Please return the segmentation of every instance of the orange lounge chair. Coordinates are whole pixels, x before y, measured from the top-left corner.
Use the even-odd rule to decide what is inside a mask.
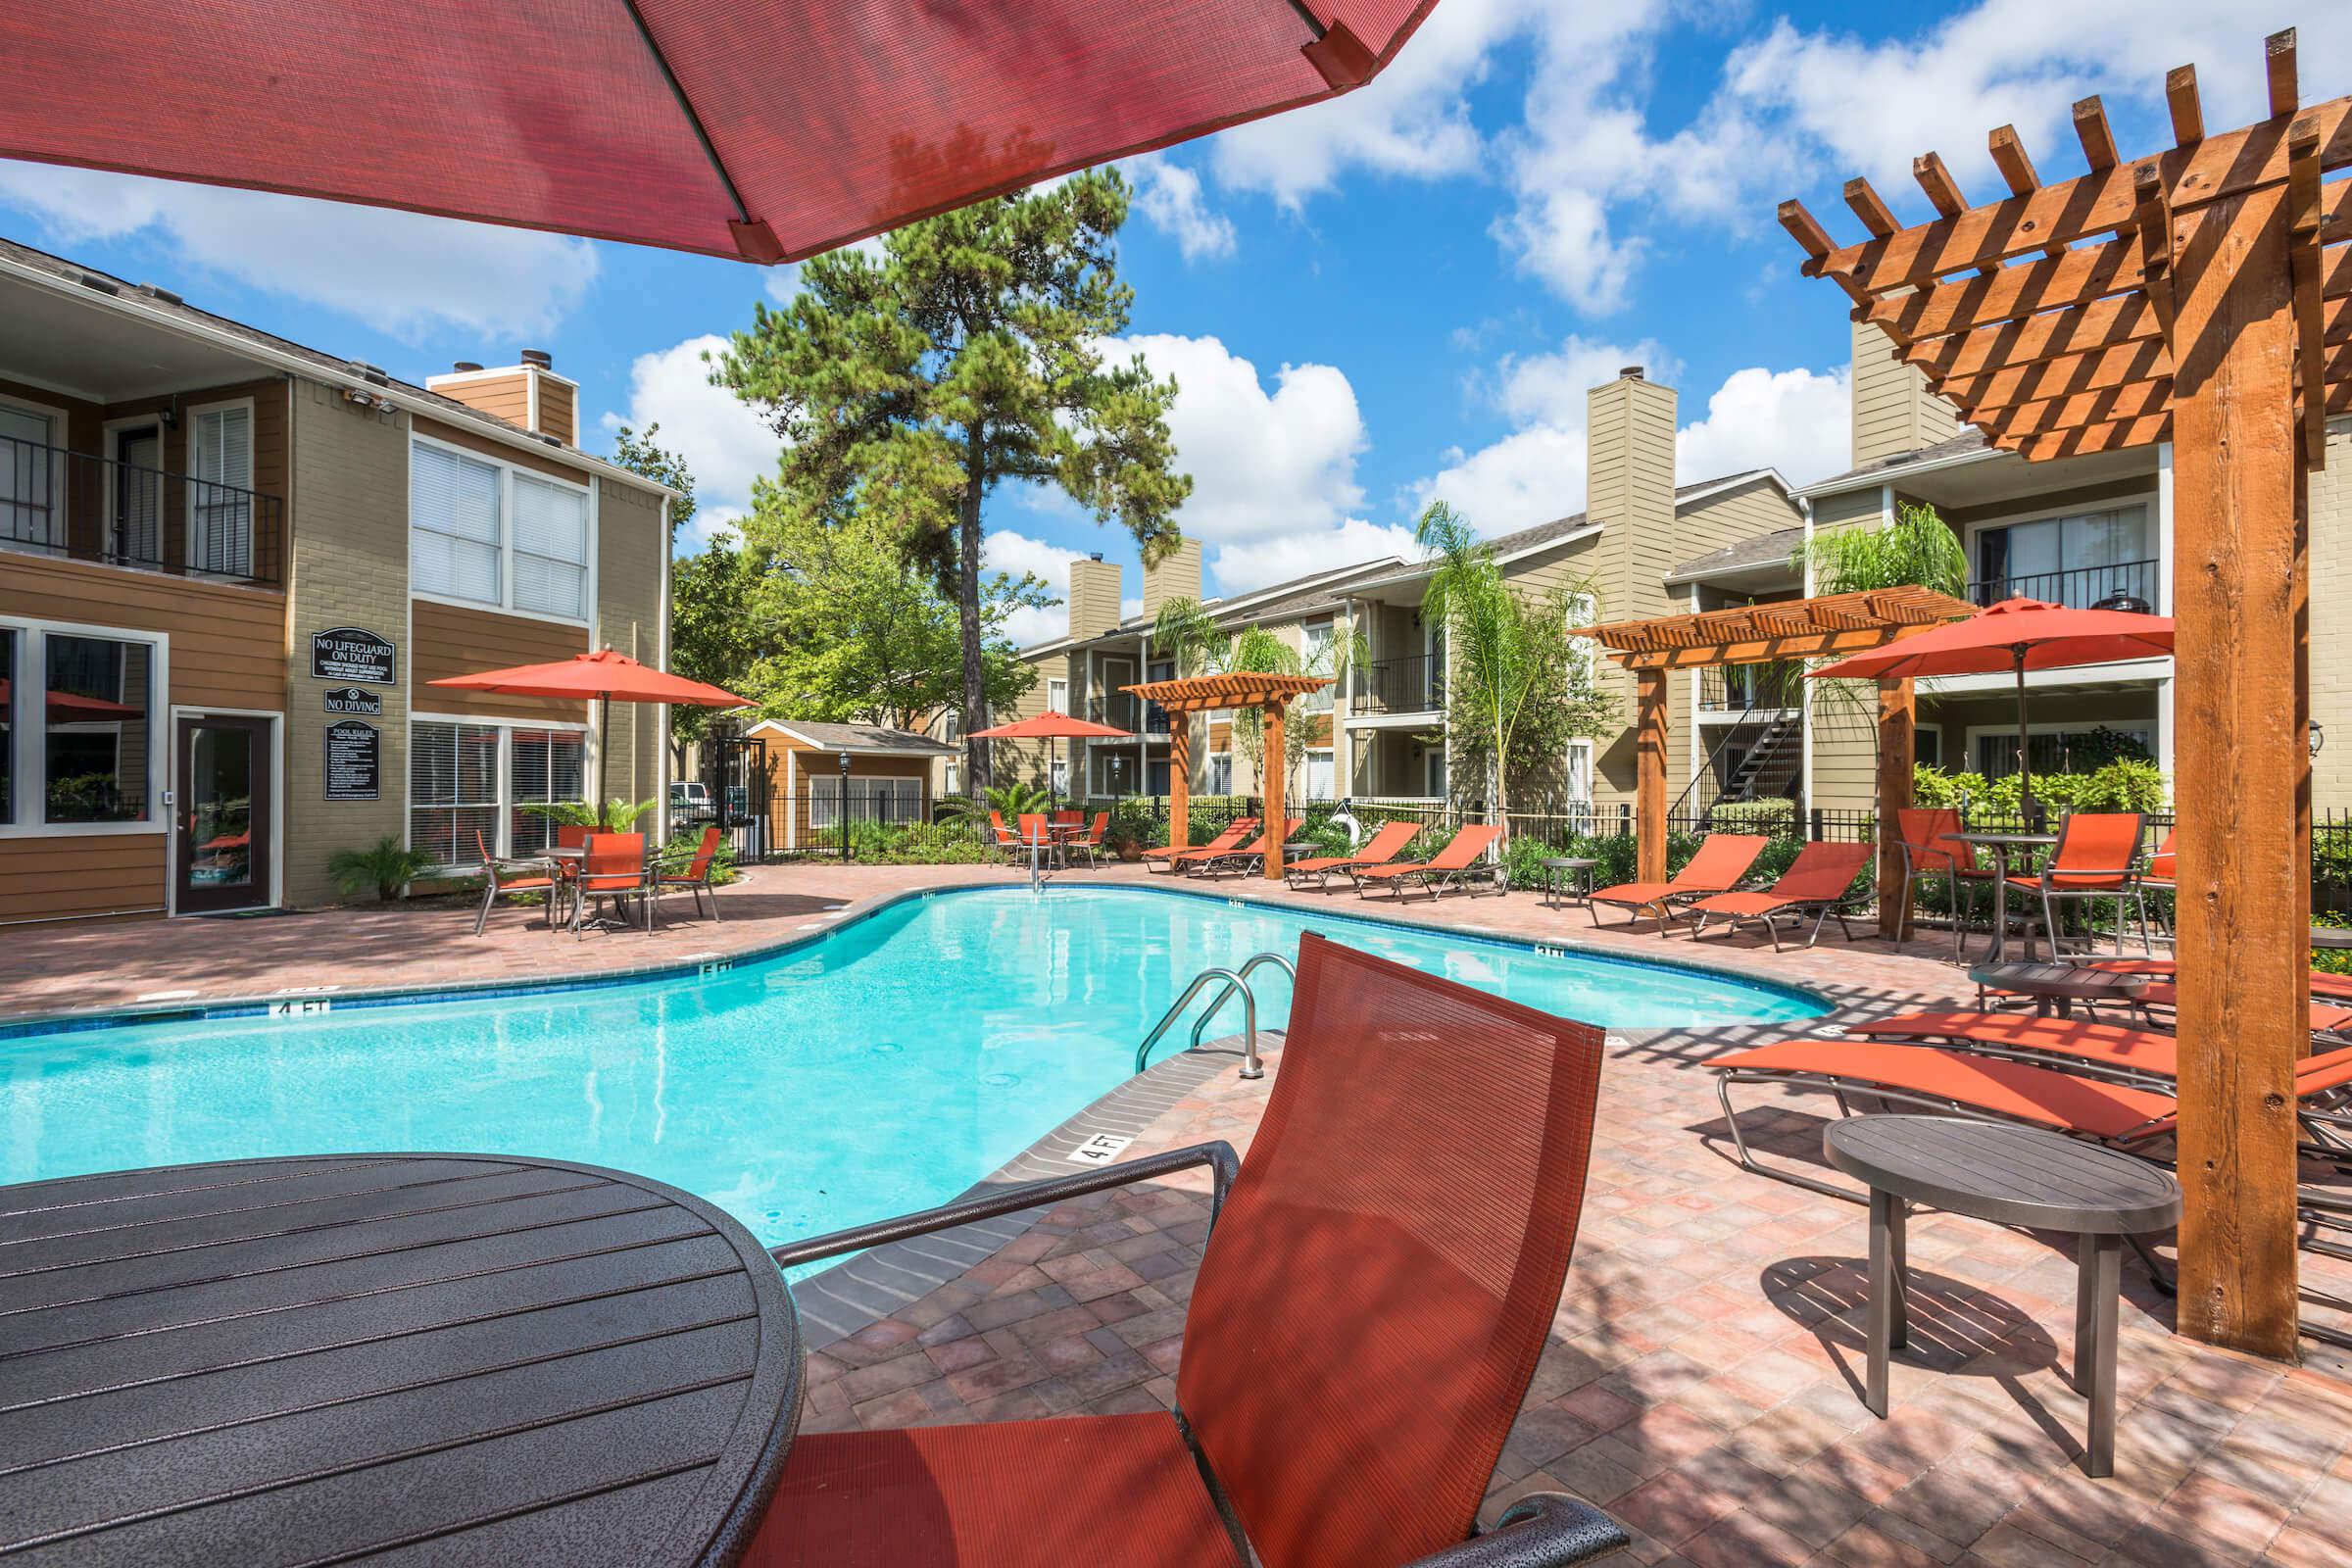
[[[1265,856],[1304,827],[1304,817],[1285,818],[1279,839],[1272,831],[1261,832],[1255,840],[1241,848],[1218,850],[1207,847],[1178,855],[1174,858],[1176,869],[1186,874],[1214,875],[1227,870],[1250,871],[1261,866]]]
[[[1304,891],[1306,877],[1314,877],[1317,888],[1327,888],[1332,874],[1346,874],[1351,882],[1366,868],[1391,863],[1421,831],[1421,823],[1401,818],[1389,821],[1360,850],[1348,855],[1316,857],[1286,864],[1285,877],[1293,888]]]
[[[744,1568],[932,1568],[1101,1562],[1126,1568],[1242,1568],[1242,1564],[1564,1568],[1617,1551],[1629,1538],[1600,1514],[1555,1493],[1514,1502],[1491,1534],[1472,1540],[1483,1494],[1544,1348],[1578,1229],[1602,1049],[1601,1033],[1305,935],[1300,941],[1286,1057],[1245,1161],[1221,1142],[1178,1150],[773,1250],[784,1268],[1206,1165],[1212,1172],[1207,1242],[1184,1317],[1175,1409],[798,1436],[742,1560]],[[1378,1303],[1374,1319],[1331,1311],[1333,1302]],[[1508,1102],[1511,1134],[1494,1137],[1497,1104]]]
[[[1154,861],[1166,861],[1165,869],[1172,874],[1177,870],[1177,861],[1181,857],[1208,851],[1224,852],[1236,848],[1258,828],[1258,817],[1241,817],[1233,820],[1207,845],[1200,847],[1169,845],[1144,851],[1142,857],[1148,872]]]
[[[1743,920],[1762,924],[1772,939],[1775,953],[1782,950],[1776,920],[1786,914],[1801,925],[1806,914],[1815,916],[1806,947],[1813,946],[1824,923],[1833,916],[1838,919],[1842,933],[1851,941],[1843,907],[1866,894],[1855,894],[1852,883],[1874,856],[1871,844],[1815,842],[1806,844],[1788,868],[1768,891],[1719,893],[1691,902],[1683,912],[1693,919],[1692,936],[1696,941],[1710,916],[1723,915],[1735,931]]]
[[[2168,984],[2178,973],[2176,959],[2151,957],[2123,957],[2090,961],[2084,966],[2112,972],[2155,976]],[[2352,1006],[2352,976],[2315,970],[2310,975],[2311,992],[2314,998],[2340,1002],[2347,1006]]]
[[[1638,882],[1617,885],[1594,892],[1588,902],[1594,925],[1599,925],[1597,907],[1603,903],[1630,908],[1636,920],[1651,908],[1662,925],[1671,903],[1731,891],[1748,870],[1769,841],[1763,836],[1713,834],[1705,838],[1682,871],[1666,882]]]
[[[1503,869],[1499,862],[1487,862],[1481,858],[1501,834],[1499,825],[1473,825],[1462,828],[1441,851],[1426,861],[1382,864],[1364,868],[1355,878],[1359,896],[1366,896],[1371,885],[1389,886],[1397,900],[1403,899],[1407,880],[1417,881],[1435,901],[1446,887],[1465,887],[1473,880],[1489,880],[1497,894],[1505,891]]]
[[[2167,1084],[2177,1075],[2178,1038],[2165,1032],[2082,1019],[2046,1017],[2029,1012],[1954,1009],[1913,1012],[1850,1025],[1850,1035],[1886,1040],[1927,1040],[1977,1053],[2019,1059],[2068,1070]]]
[[[657,863],[654,876],[656,895],[675,889],[692,894],[698,915],[703,913],[708,900],[709,916],[715,924],[719,919],[711,877],[722,835],[718,826],[708,826],[704,830],[698,847],[686,862]]]

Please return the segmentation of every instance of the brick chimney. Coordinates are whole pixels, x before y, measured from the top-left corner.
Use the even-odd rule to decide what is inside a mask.
[[[1069,636],[1079,639],[1090,638],[1110,631],[1121,620],[1120,608],[1122,573],[1120,565],[1105,562],[1101,552],[1070,564],[1067,602]]]
[[[1958,433],[1961,421],[1954,408],[1929,391],[1923,371],[1897,358],[1894,344],[1875,323],[1855,319],[1852,325],[1852,465],[1857,466],[1934,445]]]
[[[578,444],[578,408],[577,383],[553,371],[551,355],[545,350],[525,349],[515,365],[487,369],[475,362],[458,362],[450,372],[426,379],[427,389],[497,416],[522,428],[576,448]]]
[[[1199,603],[1203,597],[1202,545],[1197,538],[1186,538],[1177,550],[1155,564],[1147,564],[1143,571],[1143,612],[1148,617],[1155,616],[1162,603],[1184,597]]]

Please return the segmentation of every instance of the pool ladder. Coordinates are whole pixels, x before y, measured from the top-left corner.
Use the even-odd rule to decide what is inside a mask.
[[[1138,1048],[1134,1070],[1139,1073],[1145,1069],[1151,1051],[1178,1020],[1199,993],[1212,981],[1224,980],[1225,986],[1196,1022],[1187,1050],[1199,1051],[1206,1028],[1229,999],[1238,993],[1244,1003],[1244,1064],[1239,1075],[1246,1080],[1262,1078],[1263,1070],[1257,1054],[1254,994],[1248,978],[1263,964],[1277,965],[1295,982],[1297,973],[1291,960],[1276,952],[1261,952],[1248,959],[1237,968],[1210,967],[1198,974]]]

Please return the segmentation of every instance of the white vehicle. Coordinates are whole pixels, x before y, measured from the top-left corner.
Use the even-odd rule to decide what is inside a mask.
[[[670,786],[669,812],[673,827],[687,823],[712,819],[715,814],[709,786],[701,781],[673,781]]]

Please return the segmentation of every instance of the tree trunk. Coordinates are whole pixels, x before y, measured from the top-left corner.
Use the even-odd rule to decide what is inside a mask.
[[[984,483],[981,471],[982,438],[977,424],[966,433],[965,488],[958,500],[958,612],[962,665],[962,719],[966,751],[966,794],[977,801],[991,784],[991,744],[973,733],[990,724],[985,710],[979,579],[982,545],[981,502]]]

